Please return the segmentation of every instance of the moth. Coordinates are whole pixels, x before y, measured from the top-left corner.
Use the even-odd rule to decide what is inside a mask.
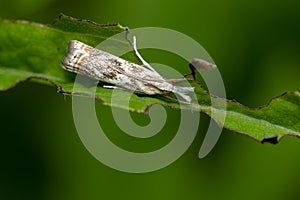
[[[194,92],[194,88],[192,87],[174,86],[175,83],[187,79],[165,79],[148,64],[142,57],[137,50],[135,37],[133,37],[133,41],[131,44],[135,53],[142,62],[144,64],[139,65],[116,56],[104,51],[95,48],[76,40],[69,41],[67,52],[66,56],[63,59],[61,64],[62,68],[68,71],[87,76],[96,80],[111,84],[112,85],[104,85],[105,88],[120,88],[129,90],[137,93],[149,95],[173,93],[183,100],[187,103],[191,103],[191,97],[187,94]]]

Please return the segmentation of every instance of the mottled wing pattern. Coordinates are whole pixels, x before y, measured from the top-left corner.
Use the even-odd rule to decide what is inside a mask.
[[[190,103],[191,98],[185,94],[193,91],[193,87],[185,87],[175,86],[169,83],[161,76],[156,72],[144,67],[125,60],[109,53],[97,49],[75,40],[70,40],[68,47],[68,52],[62,62],[62,67],[66,70],[79,74],[88,76],[94,79],[109,83],[124,88],[137,92],[151,95],[156,94],[160,94],[164,91],[173,92],[179,95],[184,99]]]
[[[65,57],[62,62],[62,67],[66,70],[79,74],[88,76],[94,79],[113,84],[120,87],[139,92],[149,94],[157,94],[162,92],[160,89],[150,83],[148,85],[147,82],[152,82],[156,80],[162,82],[166,82],[161,76],[157,75],[153,76],[153,72],[143,67],[133,63],[120,58],[111,54],[92,47],[85,44],[76,40],[72,40],[69,42],[67,55]]]

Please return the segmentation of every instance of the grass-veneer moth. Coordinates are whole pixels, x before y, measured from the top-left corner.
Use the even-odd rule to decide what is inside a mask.
[[[121,88],[133,91],[136,93],[151,95],[160,94],[164,94],[171,92],[183,99],[185,103],[191,103],[191,97],[187,95],[195,90],[193,87],[174,86],[174,82],[181,81],[186,79],[165,79],[148,64],[141,56],[137,50],[136,45],[136,39],[134,36],[131,44],[136,54],[142,62],[144,64],[140,65],[136,64],[123,59],[104,51],[89,46],[79,41],[73,40],[69,41],[68,50],[66,55],[62,61],[61,65],[63,69],[79,74],[84,75],[97,80],[108,83],[114,86],[103,86],[107,88]]]

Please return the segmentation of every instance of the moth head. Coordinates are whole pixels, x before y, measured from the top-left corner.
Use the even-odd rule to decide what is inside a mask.
[[[71,40],[68,45],[67,52],[66,56],[63,59],[61,64],[62,68],[63,68],[66,70],[77,73],[85,59],[89,56],[89,53],[91,50],[93,48],[79,41],[75,40]]]

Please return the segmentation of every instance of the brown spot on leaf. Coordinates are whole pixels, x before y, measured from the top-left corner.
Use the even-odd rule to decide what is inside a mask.
[[[263,140],[261,142],[262,144],[266,143],[277,144],[278,142],[278,134],[271,136],[264,136]]]

